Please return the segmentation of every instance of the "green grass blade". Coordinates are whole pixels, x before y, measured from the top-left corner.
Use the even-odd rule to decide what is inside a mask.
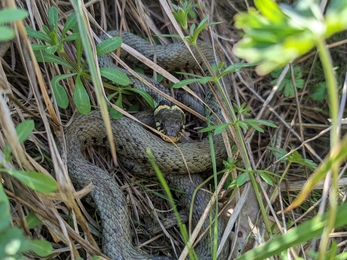
[[[321,235],[326,225],[326,221],[329,217],[330,211],[321,216],[317,216],[310,220],[290,230],[285,234],[279,237],[275,237],[262,245],[254,249],[249,251],[243,255],[237,258],[237,260],[245,260],[249,259],[256,260],[264,259],[271,256],[277,255],[291,247],[310,240]],[[343,204],[337,208],[337,217],[334,224],[334,227],[337,228],[347,224],[347,204]]]

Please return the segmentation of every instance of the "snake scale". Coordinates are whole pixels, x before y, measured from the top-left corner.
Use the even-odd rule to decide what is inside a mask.
[[[86,116],[77,115],[65,132],[69,174],[73,181],[80,187],[92,182],[94,186],[91,194],[99,211],[103,228],[103,252],[112,259],[172,259],[165,256],[149,255],[133,246],[128,209],[126,201],[122,194],[120,187],[108,173],[87,161],[81,152],[88,146],[108,146],[106,132],[100,112],[95,111]],[[123,118],[111,121],[119,163],[135,175],[155,176],[146,152],[146,148],[150,148],[159,167],[164,174],[171,188],[186,191],[179,199],[182,204],[188,206],[195,188],[202,180],[199,173],[212,170],[209,143],[207,139],[192,143],[178,143],[179,150],[172,144],[164,141],[159,137],[128,118]],[[137,50],[150,59],[156,55],[157,64],[168,70],[174,70],[178,68],[197,68],[196,63],[183,43],[174,43],[166,46],[152,45],[148,42],[130,33],[122,32],[122,41]],[[209,200],[209,194],[200,190],[194,203],[193,226],[197,223]],[[208,234],[195,247],[198,259],[205,260],[211,259],[211,239]],[[221,136],[214,136],[215,151],[218,165],[227,157]],[[156,94],[135,77],[126,71],[119,68],[128,75],[133,86],[147,91],[152,95]],[[199,46],[210,62],[214,64],[211,46],[201,41]],[[115,67],[110,56],[106,55],[98,59],[101,67]],[[220,115],[220,110],[212,97],[208,103]],[[224,229],[224,222],[219,220],[219,228],[218,241]],[[147,77],[142,76],[162,90],[166,91],[162,86]],[[109,31],[110,36],[117,36],[119,31]],[[182,158],[182,153],[189,170],[190,178],[187,173],[187,169]],[[204,229],[209,226],[208,219],[204,225]],[[225,259],[225,254],[218,259]],[[200,57],[196,52],[194,57]],[[102,36],[102,40],[109,36]]]

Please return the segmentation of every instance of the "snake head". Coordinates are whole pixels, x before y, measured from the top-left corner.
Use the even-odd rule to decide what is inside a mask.
[[[154,116],[157,130],[166,135],[166,137],[162,137],[165,141],[169,142],[171,141],[175,142],[179,141],[184,131],[185,125],[185,115],[183,111],[179,107],[175,105],[171,106],[167,105],[159,105],[154,112]]]

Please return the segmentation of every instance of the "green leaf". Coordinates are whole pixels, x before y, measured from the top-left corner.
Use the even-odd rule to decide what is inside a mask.
[[[51,35],[51,31],[49,27],[44,24],[42,26],[43,31],[51,38],[50,35]]]
[[[190,43],[194,45],[195,43],[196,45],[197,36],[194,36],[194,32],[196,28],[196,24],[192,24],[189,30],[190,35],[191,36],[187,37],[187,39]]]
[[[243,173],[236,178],[236,183],[237,187],[241,187],[248,179],[248,175],[245,173]]]
[[[248,130],[248,124],[244,123],[246,122],[240,121],[236,121],[233,123],[239,125],[239,127],[240,127],[246,131]]]
[[[66,33],[72,28],[76,26],[77,24],[77,20],[76,13],[74,13],[70,15],[67,20],[62,31],[62,37],[65,38]],[[73,35],[78,33],[74,33],[71,35]]]
[[[259,170],[258,172],[257,170],[257,172],[264,181],[271,186],[273,186],[273,182],[271,177],[270,177],[266,171]]]
[[[100,72],[101,76],[102,76],[116,84],[123,86],[128,86],[130,83],[130,81],[127,75],[123,72],[117,69],[113,68],[100,68]]]
[[[49,193],[53,192],[57,190],[58,186],[56,182],[53,178],[38,172],[30,171],[26,171],[11,169],[4,169],[1,171],[3,171],[16,178],[20,181],[25,185],[34,190],[43,193]]]
[[[23,121],[17,125],[16,130],[17,136],[20,143],[22,143],[29,137],[32,132],[34,128],[34,121],[32,120],[25,120]]]
[[[36,254],[41,257],[46,257],[52,254],[53,250],[53,249],[52,245],[48,242],[43,240],[29,240],[28,242],[28,246],[29,246],[31,251],[32,251]]]
[[[11,152],[12,152],[11,150],[11,146],[10,148],[9,144],[6,144],[3,151],[4,153],[5,163],[6,162],[12,159]],[[2,162],[0,163],[4,163],[4,161]]]
[[[25,19],[28,15],[28,12],[24,10],[16,8],[8,8],[0,10],[0,25],[7,23],[11,23],[16,21]]]
[[[30,212],[26,217],[26,221],[29,229],[31,229],[40,225],[41,225],[42,222],[41,221],[35,214],[34,212]]]
[[[285,17],[283,13],[279,7],[274,1],[270,0],[254,0],[254,3],[258,10],[268,19],[272,22],[276,23],[280,23],[284,21],[285,19]]]
[[[122,89],[127,90],[138,94],[149,104],[152,109],[155,109],[155,103],[152,97],[145,91],[140,89],[134,88],[124,88]]]
[[[294,151],[293,153],[288,156],[288,160],[293,163],[297,163],[301,165],[305,166],[313,170],[317,168],[317,164],[313,162],[314,161],[308,159],[304,159],[299,153],[298,151]]]
[[[238,116],[239,119],[240,117],[240,115],[246,116],[250,116],[251,107],[250,109],[250,107],[246,107],[246,103],[245,102],[243,103],[239,106],[237,105],[239,104],[233,103],[233,107],[234,107],[236,112]]]
[[[58,26],[58,9],[57,11],[56,7],[53,6],[49,8],[48,13],[49,27],[50,25],[51,30],[56,30]]]
[[[194,40],[190,42],[195,45],[199,35],[203,29],[204,30],[207,26],[208,28],[208,24],[206,24],[207,20],[209,19],[209,15],[205,15],[207,16],[203,18],[200,22],[196,29],[197,30],[191,29],[195,31],[193,32],[191,31],[192,40]],[[193,26],[192,27],[193,29]]]
[[[191,8],[188,12],[189,16],[191,19],[192,20],[197,20],[198,19],[198,15],[196,11],[192,9]],[[200,6],[196,4],[196,5],[193,6],[198,7]]]
[[[156,73],[156,80],[158,83],[162,82],[164,78],[163,75],[162,75],[158,73]]]
[[[31,45],[33,51],[38,51],[47,49],[49,46],[50,48],[50,46],[39,44],[34,44],[36,43],[32,44]]]
[[[188,21],[187,16],[192,7],[191,2],[184,2],[182,6],[178,6],[174,4],[172,4],[174,10],[173,14],[176,20],[182,27],[182,28],[187,29],[188,27]]]
[[[181,88],[188,85],[194,83],[198,83],[196,82],[203,84],[205,84],[210,81],[213,80],[213,77],[205,77],[203,78],[198,78],[190,79],[186,79],[176,83],[171,87],[176,88]]]
[[[2,257],[2,259],[18,259],[17,256],[28,248],[27,246],[27,242],[28,240],[24,235],[22,230],[16,227],[12,227],[8,229],[7,228],[6,232],[2,232],[0,235],[0,254]]]
[[[295,22],[295,27],[305,29],[310,32],[314,35],[319,36],[323,36],[326,29],[325,26],[323,17],[321,12],[319,6],[315,0],[302,0],[298,1],[294,8],[288,5],[282,5],[282,9],[285,14],[290,20]]]
[[[231,171],[237,167],[238,160],[233,160],[232,158],[228,157],[227,161],[223,161],[223,164],[225,168],[225,170],[227,170]]]
[[[216,127],[214,131],[215,136],[216,135],[220,134],[226,130],[231,123],[227,123],[225,124],[221,124]]]
[[[320,82],[315,88],[314,86],[314,91],[310,96],[312,100],[318,101],[322,101],[326,99],[327,97],[327,86],[326,82]]]
[[[259,74],[264,75],[293,61],[298,57],[306,53],[314,47],[316,40],[324,37],[325,27],[326,26],[317,11],[319,7],[316,0],[309,3],[299,4],[304,1],[299,1],[295,8],[291,9],[284,5],[279,9],[275,2],[268,0],[265,1],[256,1],[264,16],[256,10],[250,8],[247,13],[238,13],[235,17],[235,26],[240,29],[244,30],[245,34],[242,40],[235,45],[234,51],[239,57],[244,58],[249,62],[259,62],[259,66],[255,69]]]
[[[51,31],[48,35],[50,36],[52,43],[51,42],[52,46],[61,46],[60,41],[58,34],[57,29],[55,29]]]
[[[51,43],[51,38],[46,34],[42,32],[34,30],[33,28],[27,27],[26,28],[26,33],[30,36],[38,40],[45,41],[43,42]]]
[[[53,54],[57,51],[58,47],[57,45],[53,45],[55,46],[51,46],[47,47],[45,52],[49,54]]]
[[[206,76],[198,75],[193,73],[181,72],[176,72],[177,74],[182,75],[188,76],[199,79],[204,79],[205,77]]]
[[[8,27],[4,26],[0,26],[0,41],[8,41],[14,38],[15,37],[15,33],[14,30]]]
[[[196,43],[199,35],[203,30],[209,26],[216,25],[216,24],[220,24],[220,22],[215,22],[207,24],[208,23],[206,23],[209,18],[208,14],[207,16],[202,19],[197,27],[195,25],[195,24],[192,25],[189,31],[190,31],[190,36],[186,37],[189,42],[196,46]],[[196,27],[196,29],[194,28]]]
[[[74,33],[70,35],[69,35],[66,37],[61,41],[62,43],[71,41],[75,41],[79,39],[80,39],[80,34],[78,33]]]
[[[242,68],[248,67],[252,67],[256,65],[258,65],[258,63],[236,63],[229,66],[223,71],[218,75],[218,78],[221,78],[227,74],[239,71]]]
[[[97,52],[97,56],[99,57],[103,55],[114,51],[121,46],[122,42],[122,38],[120,37],[114,37],[106,39],[100,43],[96,46]]]
[[[249,122],[244,122],[246,123],[251,127],[257,131],[261,133],[264,133],[264,130],[255,123]]]
[[[335,256],[334,255],[334,260],[343,260],[347,259],[347,252],[339,254]]]
[[[10,226],[11,222],[10,206],[8,197],[4,191],[2,183],[0,183],[0,232],[2,232]]]
[[[279,91],[283,90],[286,97],[292,97],[296,94],[295,93],[294,87],[297,87],[299,89],[303,88],[304,84],[304,80],[302,78],[302,73],[300,67],[294,67],[294,73],[295,81],[294,84],[290,72],[287,73],[279,86],[277,91]],[[281,70],[277,70],[270,74],[276,79],[275,79],[271,81],[272,86],[273,85],[277,83],[277,79],[281,74]]]
[[[145,72],[143,68],[137,67],[133,69],[135,70],[134,71],[140,74],[145,75]]]
[[[65,109],[68,107],[69,103],[68,95],[67,95],[66,91],[63,86],[58,83],[54,84],[56,85],[52,85],[53,92],[58,106],[63,109]]]
[[[75,87],[74,92],[73,99],[77,109],[80,113],[85,115],[90,113],[91,109],[90,99],[86,90],[79,76],[77,76],[76,79]]]
[[[270,122],[264,120],[256,119],[245,119],[243,122],[254,128],[255,130],[262,133],[264,132],[262,128],[257,125],[260,124],[275,128],[277,128],[278,127],[274,124]]]
[[[34,52],[35,54],[35,56],[38,62],[50,62],[58,64],[66,67],[72,70],[73,70],[72,66],[67,62],[59,57],[55,55],[47,53],[48,52]]]
[[[335,1],[331,1],[327,9],[326,14],[326,18],[325,20],[327,25],[326,32],[326,37],[329,37],[334,34],[340,31],[346,30],[347,28],[347,6],[345,0],[333,0]]]
[[[77,73],[73,73],[69,74],[64,74],[55,76],[51,81],[53,91],[57,104],[60,108],[66,109],[68,107],[69,103],[68,95],[67,94],[65,88],[58,82],[60,81],[68,78],[77,75]]]
[[[211,132],[215,130],[218,126],[212,125],[214,126],[209,126],[199,130],[200,133]]]
[[[253,122],[259,124],[274,128],[278,128],[276,127],[278,126],[268,121],[260,119],[251,119],[247,121],[255,121]]]
[[[277,255],[291,247],[295,246],[310,240],[321,235],[326,227],[327,220],[330,215],[329,211],[321,216],[317,216],[289,230],[284,234],[280,236],[275,237],[240,256],[235,260],[248,260],[246,259],[258,260],[265,259],[269,257]],[[340,205],[337,209],[337,214],[336,218],[334,222],[334,228],[338,228],[343,226],[347,224],[347,203]]]
[[[213,131],[215,135],[222,133],[224,131],[228,128],[228,126],[232,124],[233,123],[224,123],[224,124],[209,126],[204,128],[198,131],[201,133],[210,132],[212,132]]]
[[[288,160],[288,159],[289,158],[285,157],[288,152],[285,150],[281,148],[273,147],[267,147],[269,150],[274,152],[275,154],[276,159],[284,158],[280,161],[283,162],[284,162]]]
[[[140,103],[138,102],[128,108],[128,111],[131,112],[138,112],[140,109]]]
[[[110,112],[110,116],[114,119],[119,119],[123,117],[123,114],[115,109],[111,108]],[[116,106],[123,109],[122,99],[122,95],[123,94],[119,93],[119,96],[115,103]]]

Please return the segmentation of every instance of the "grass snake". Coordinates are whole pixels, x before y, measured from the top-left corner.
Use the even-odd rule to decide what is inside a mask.
[[[95,111],[86,116],[78,115],[67,128],[65,132],[69,174],[75,184],[81,187],[92,181],[94,187],[91,194],[99,211],[102,222],[103,252],[112,259],[172,259],[165,256],[149,255],[133,246],[128,209],[126,201],[119,186],[108,173],[85,159],[82,152],[87,146],[107,146],[107,139],[105,127],[100,113]],[[209,141],[205,139],[200,142],[188,143],[178,143],[179,150],[172,144],[164,141],[159,137],[127,117],[111,121],[119,163],[135,175],[156,176],[146,155],[146,148],[150,148],[160,169],[164,173],[171,188],[182,190],[186,192],[179,198],[180,202],[188,207],[196,185],[202,181],[199,173],[212,170]],[[190,53],[182,42],[161,46],[157,45],[153,46],[148,42],[130,33],[122,32],[122,41],[137,50],[150,59],[156,55],[157,64],[168,70],[174,70],[178,68],[198,68]],[[194,204],[193,221],[193,227],[201,216],[210,198],[208,193],[199,191]],[[206,235],[195,248],[199,260],[207,260],[212,259],[210,247],[212,243],[210,236]],[[217,162],[219,166],[227,156],[221,136],[214,136],[214,142]],[[129,76],[132,86],[143,89],[155,96],[154,92],[134,76],[124,70],[119,68]],[[211,45],[201,42],[197,45],[203,51],[209,62],[214,63]],[[110,56],[106,55],[99,58],[100,67],[115,67]],[[207,102],[220,115],[220,109],[213,97]],[[218,239],[220,239],[224,228],[224,222],[220,219]],[[147,77],[143,76],[150,82],[162,90],[167,91],[160,85]],[[117,36],[119,31],[109,31],[109,36]],[[190,177],[188,176],[186,166],[182,158],[182,153],[189,169]],[[208,228],[208,217],[203,227]],[[102,41],[108,36],[101,36]],[[218,259],[225,259],[225,254]],[[195,57],[199,57],[198,53],[194,53]]]

